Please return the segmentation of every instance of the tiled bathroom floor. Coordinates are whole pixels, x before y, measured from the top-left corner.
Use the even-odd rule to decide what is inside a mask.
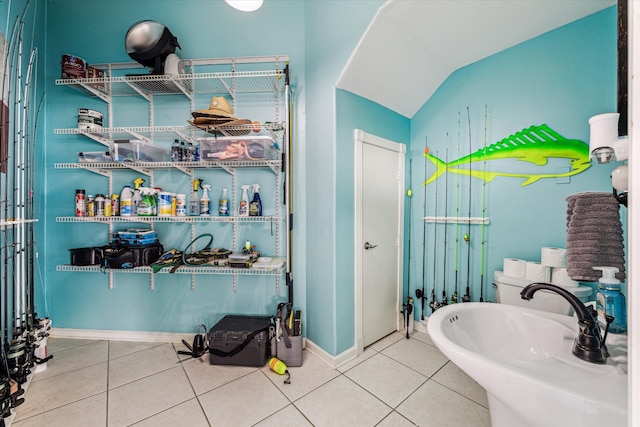
[[[182,344],[175,344],[79,340],[52,338],[48,339],[48,351],[55,357],[47,363],[47,369],[34,375],[27,389],[25,403],[18,407],[12,427],[47,426],[155,426],[278,426],[491,426],[485,391],[444,356],[424,333],[414,332],[408,340],[400,333],[395,333],[372,345],[357,359],[334,370],[305,349],[303,366],[290,368],[291,384],[283,384],[283,378],[267,368],[209,365],[208,355],[198,359],[176,354],[176,349],[185,350]]]

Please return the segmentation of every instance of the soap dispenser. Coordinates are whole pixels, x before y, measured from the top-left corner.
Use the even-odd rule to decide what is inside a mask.
[[[596,299],[596,304],[598,320],[602,325],[606,325],[605,315],[613,316],[614,320],[609,327],[609,332],[614,333],[624,333],[627,331],[626,312],[626,298],[621,292],[620,281],[614,277],[619,270],[615,267],[595,267],[594,265],[593,270],[602,270],[602,276],[599,280],[599,288]]]

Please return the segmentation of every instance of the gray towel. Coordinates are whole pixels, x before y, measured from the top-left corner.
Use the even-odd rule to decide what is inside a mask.
[[[591,268],[595,266],[605,266],[616,267],[619,271],[615,276],[620,280],[625,280],[626,276],[625,271],[624,246],[622,230],[619,214],[619,204],[613,193],[597,192],[584,192],[571,195],[567,198],[567,271],[570,278],[574,280],[587,282],[596,281],[602,276],[601,272]]]

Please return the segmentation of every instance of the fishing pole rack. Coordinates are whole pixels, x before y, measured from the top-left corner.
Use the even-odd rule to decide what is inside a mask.
[[[177,138],[191,143],[213,134],[194,126],[155,126],[154,121],[154,97],[171,95],[188,99],[190,111],[196,111],[196,95],[227,96],[236,112],[236,103],[249,102],[252,106],[264,104],[273,107],[273,121],[261,123],[258,131],[253,124],[229,126],[222,133],[246,132],[258,136],[268,136],[280,145],[282,156],[278,160],[172,162],[81,163],[55,163],[53,169],[84,170],[108,177],[108,193],[113,194],[113,173],[119,170],[132,170],[148,177],[148,186],[153,187],[154,170],[177,170],[189,176],[192,182],[198,170],[223,170],[232,177],[230,202],[235,209],[239,202],[237,172],[244,169],[268,169],[274,174],[275,202],[276,211],[274,215],[258,217],[189,217],[86,217],[64,216],[55,218],[57,223],[88,222],[107,224],[109,236],[113,234],[113,225],[124,222],[144,223],[153,228],[155,223],[190,224],[191,241],[196,238],[195,225],[199,223],[230,223],[233,229],[232,248],[239,247],[238,224],[260,222],[269,225],[275,240],[275,256],[285,259],[283,267],[263,270],[201,266],[180,266],[174,273],[191,275],[191,289],[195,290],[196,275],[233,275],[233,291],[237,292],[238,276],[268,276],[276,278],[276,294],[280,292],[282,273],[286,272],[289,287],[291,272],[291,220],[290,137],[291,91],[289,87],[289,57],[285,55],[253,57],[199,59],[183,60],[187,74],[175,75],[132,75],[126,73],[141,66],[136,63],[91,64],[93,68],[103,69],[105,77],[78,79],[57,79],[56,84],[74,89],[88,96],[100,98],[108,107],[106,126],[100,135],[85,129],[54,129],[55,135],[80,135],[111,148],[116,140],[133,138],[149,143],[163,142],[168,144]],[[149,107],[149,127],[114,127],[113,105],[115,98],[132,97],[145,98]],[[154,290],[154,274],[149,266],[123,270],[103,269],[96,266],[57,265],[56,272],[100,272],[108,274],[108,289],[114,289],[114,273],[143,273],[149,275],[149,289]],[[281,239],[283,224],[289,239]],[[283,212],[283,205],[288,205],[289,212]],[[158,273],[166,273],[168,269],[162,269]]]
[[[488,217],[470,217],[472,218],[464,217],[444,217],[428,216],[423,217],[424,222],[429,223],[438,223],[457,224],[488,225],[490,222]]]

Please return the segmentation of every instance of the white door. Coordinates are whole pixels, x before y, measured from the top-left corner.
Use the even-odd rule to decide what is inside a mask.
[[[356,251],[356,341],[359,354],[366,346],[401,328],[402,252],[404,203],[404,167],[405,145],[397,143],[355,130],[356,146],[356,187],[355,191]]]

